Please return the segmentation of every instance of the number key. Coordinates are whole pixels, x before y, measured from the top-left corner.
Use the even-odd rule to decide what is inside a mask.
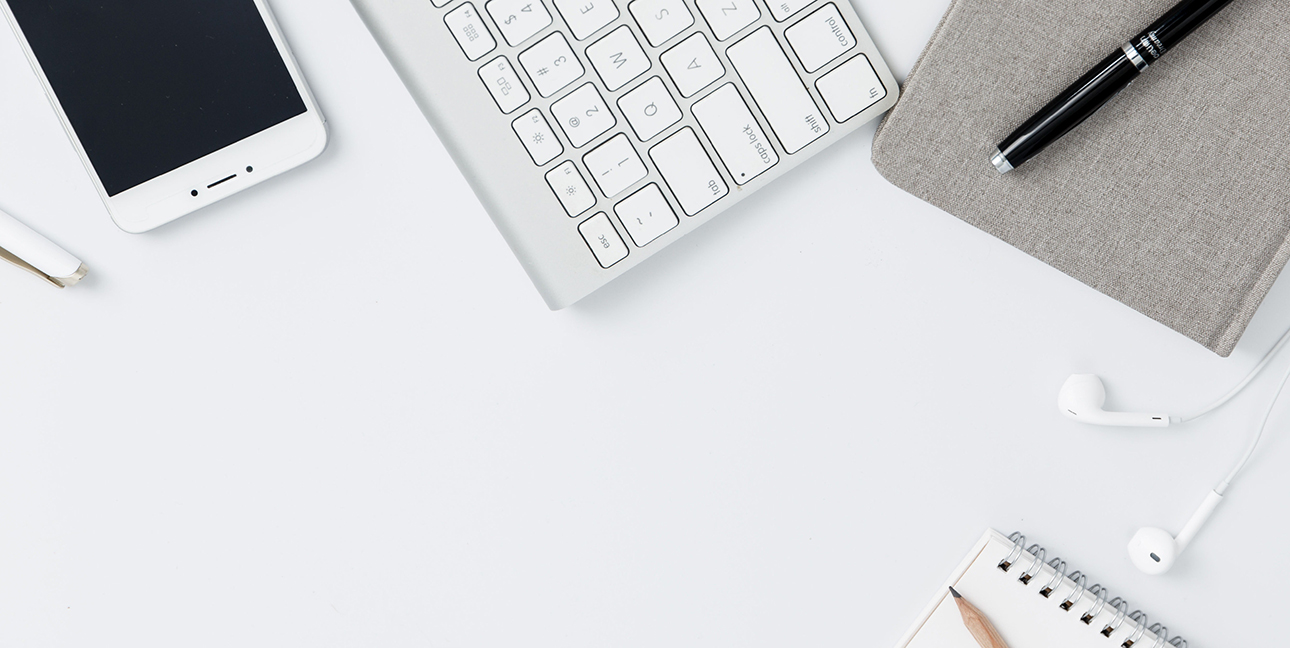
[[[648,171],[628,140],[626,135],[620,133],[585,155],[582,160],[606,197],[614,197],[648,175]]]
[[[584,68],[572,51],[563,35],[557,32],[551,34],[519,55],[519,61],[530,77],[542,97],[549,97],[571,84],[584,74]]]
[[[575,148],[583,146],[610,129],[616,124],[616,119],[610,111],[593,84],[587,83],[553,104],[550,109]]]
[[[487,11],[491,15],[508,44],[516,47],[552,23],[552,17],[540,0],[489,0],[485,6]]]

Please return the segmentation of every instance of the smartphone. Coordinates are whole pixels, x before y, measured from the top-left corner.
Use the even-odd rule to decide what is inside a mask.
[[[115,223],[132,234],[147,231],[318,157],[328,142],[325,123],[265,0],[0,0],[4,11]]]

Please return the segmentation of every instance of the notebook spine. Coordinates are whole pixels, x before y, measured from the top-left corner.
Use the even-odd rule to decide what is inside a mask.
[[[1088,577],[1077,570],[1068,574],[1066,561],[1056,557],[1046,561],[1046,549],[1037,544],[1026,545],[1026,537],[1017,531],[1008,538],[1014,545],[1009,555],[998,563],[998,568],[1006,574],[1019,565],[1025,565],[1017,579],[1020,585],[1029,586],[1045,564],[1053,570],[1055,575],[1036,591],[1039,596],[1049,599],[1065,579],[1070,579],[1076,588],[1056,604],[1061,610],[1069,612],[1074,606],[1087,597],[1095,598],[1091,606],[1079,617],[1079,621],[1092,627],[1092,622],[1108,607],[1115,612],[1113,618],[1097,631],[1109,638],[1126,623],[1132,624],[1133,629],[1129,636],[1120,644],[1119,648],[1166,648],[1187,648],[1187,641],[1179,636],[1168,638],[1168,629],[1160,623],[1150,623],[1146,614],[1139,610],[1128,612],[1129,603],[1120,597],[1109,598],[1108,590],[1099,583],[1087,587]],[[1152,646],[1138,645],[1147,632],[1151,632],[1156,638]]]

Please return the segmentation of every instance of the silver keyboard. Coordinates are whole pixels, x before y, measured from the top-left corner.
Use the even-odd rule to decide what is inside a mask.
[[[577,301],[890,107],[897,99],[899,87],[847,0],[351,0],[374,35],[550,307],[556,310]]]

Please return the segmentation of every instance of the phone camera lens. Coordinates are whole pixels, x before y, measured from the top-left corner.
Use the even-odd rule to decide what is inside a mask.
[[[198,190],[195,189],[191,191],[191,195],[196,198],[199,194]]]
[[[247,166],[246,168],[246,172],[248,173],[252,173],[253,171],[253,167],[251,166]]]

